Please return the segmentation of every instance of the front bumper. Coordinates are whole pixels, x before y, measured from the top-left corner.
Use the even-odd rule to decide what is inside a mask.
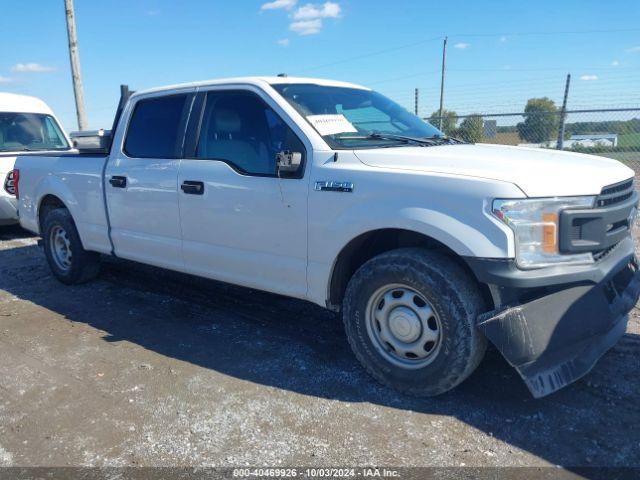
[[[517,302],[505,304],[497,309],[479,317],[478,327],[521,375],[534,397],[538,398],[554,392],[588,373],[600,357],[617,342],[626,331],[627,313],[634,307],[640,295],[640,272],[634,256],[632,239],[628,238],[617,246],[608,256],[605,263],[594,265],[587,271],[574,272],[576,276],[568,277],[558,275],[547,278],[546,286],[541,284],[541,278],[522,278],[512,281],[513,271],[492,286],[502,289],[505,298],[518,299]],[[512,287],[530,281],[534,284],[535,288]]]

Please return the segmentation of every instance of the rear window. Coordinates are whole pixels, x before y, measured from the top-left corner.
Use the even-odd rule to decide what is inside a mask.
[[[179,158],[184,126],[182,120],[187,98],[186,94],[175,95],[139,100],[136,105],[130,121],[123,151],[130,157],[145,158]]]

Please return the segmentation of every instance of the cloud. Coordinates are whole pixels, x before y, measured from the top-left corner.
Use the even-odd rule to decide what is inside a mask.
[[[636,46],[628,49],[626,51],[630,53],[640,53],[640,46]]]
[[[286,47],[289,46],[290,42],[291,41],[287,38],[282,38],[284,39],[277,40],[277,42],[276,42],[278,45]]]
[[[505,36],[501,36],[499,40],[502,44],[503,43],[507,41],[507,37]]]
[[[56,70],[52,67],[45,66],[37,63],[19,63],[10,68],[12,72],[27,73],[39,73],[48,72]]]
[[[587,81],[593,81],[598,80],[598,76],[596,75],[582,75],[580,78],[580,80]]]
[[[613,60],[615,61],[612,61],[611,65],[614,66],[619,66],[619,61],[617,60]]]
[[[454,48],[459,49],[466,49],[470,47],[470,44],[468,43],[460,42],[456,44],[455,43]]]
[[[8,77],[5,77],[0,75],[0,84],[4,83],[6,83],[4,84],[13,82],[13,79]]]
[[[328,1],[323,4],[306,4],[298,8],[291,16],[293,21],[289,26],[290,30],[301,35],[310,35],[319,33],[323,26],[323,19],[330,18],[338,18],[341,13],[341,6],[337,3]]]
[[[297,4],[297,0],[273,0],[273,1],[262,4],[260,10],[274,10],[278,9],[287,10],[293,10],[288,15],[290,19],[289,30],[300,35],[311,35],[319,33],[323,27],[323,20],[329,18],[338,18],[341,13],[341,8],[338,3],[331,1],[327,1],[321,4],[307,3],[294,9]],[[288,39],[281,39],[276,42],[282,46],[286,46],[290,43]]]
[[[289,27],[290,30],[301,35],[310,35],[314,34],[319,33],[322,27],[322,19],[316,19],[312,20],[299,21],[291,23]]]
[[[298,0],[276,0],[266,3],[261,6],[260,10],[269,10],[282,9],[289,10],[293,8],[296,4]]]
[[[322,5],[307,4],[297,9],[293,15],[293,19],[298,21],[319,19],[324,18],[336,18],[340,15],[341,9],[338,3],[331,2],[327,2]]]

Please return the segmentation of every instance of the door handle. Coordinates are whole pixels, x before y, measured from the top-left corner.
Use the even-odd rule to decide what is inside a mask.
[[[113,176],[109,179],[109,183],[115,188],[125,188],[127,184],[127,178],[123,176]]]
[[[185,194],[198,195],[204,195],[204,182],[198,181],[193,181],[185,180],[181,185],[181,189]]]

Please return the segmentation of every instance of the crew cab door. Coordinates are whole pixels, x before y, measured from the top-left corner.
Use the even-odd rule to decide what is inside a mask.
[[[128,111],[123,112],[123,118],[129,118],[129,123],[119,130],[114,142],[114,147],[105,172],[105,191],[111,229],[111,239],[117,256],[163,267],[179,270],[183,270],[177,179],[187,120],[193,100],[193,92],[183,91],[170,94],[165,93],[141,97],[128,106]]]
[[[304,175],[304,162],[299,172],[288,178],[279,178],[276,174],[276,154],[283,150],[300,151],[305,157],[310,149],[304,146],[297,126],[283,116],[274,102],[259,89],[212,89],[199,93],[191,117],[185,155],[178,176],[184,263],[187,270],[192,273],[259,289],[302,297],[306,295],[308,175]]]

